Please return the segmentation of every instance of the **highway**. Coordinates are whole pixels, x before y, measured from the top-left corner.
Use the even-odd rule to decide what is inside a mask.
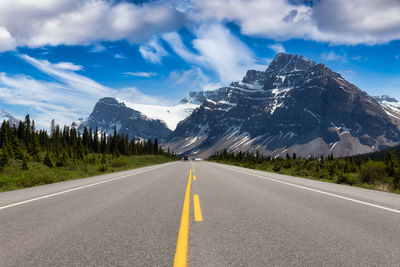
[[[25,189],[0,193],[0,266],[240,266],[400,266],[400,195],[252,170],[202,161],[196,162],[187,161],[170,163]]]

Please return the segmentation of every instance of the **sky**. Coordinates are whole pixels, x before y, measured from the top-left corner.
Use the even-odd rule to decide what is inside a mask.
[[[264,70],[278,52],[303,55],[319,63],[323,63],[371,95],[389,95],[400,99],[400,1],[396,0],[173,0],[156,1],[89,0],[0,0],[0,107],[21,119],[27,114],[31,115],[39,128],[47,128],[53,118],[60,124],[70,125],[72,121],[89,115],[98,99],[108,96],[120,98],[130,102],[159,105],[174,105],[190,91],[212,90],[242,79],[248,69]]]

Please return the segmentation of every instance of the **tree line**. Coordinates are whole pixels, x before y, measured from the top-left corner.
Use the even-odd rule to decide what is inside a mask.
[[[111,155],[116,158],[122,155],[128,156],[154,154],[155,155],[163,155],[173,157],[177,157],[173,153],[163,151],[160,147],[157,138],[138,141],[134,139],[129,140],[127,135],[118,133],[115,127],[113,134],[107,134],[98,130],[85,127],[82,134],[74,127],[65,126],[62,128],[52,120],[49,133],[47,130],[36,130],[34,121],[30,119],[30,115],[26,115],[25,120],[20,121],[18,125],[10,125],[8,121],[3,121],[0,131],[0,146],[1,150],[0,161],[0,167],[6,166],[11,159],[22,161],[22,166],[26,168],[28,161],[34,161],[41,162],[49,167],[59,166],[60,167],[67,162],[71,161],[75,163],[87,160],[95,161],[95,154],[103,155],[102,162],[105,161],[106,155]],[[93,158],[88,158],[91,154]]]
[[[333,181],[339,183],[344,183],[352,185],[369,185],[373,188],[386,186],[385,190],[392,191],[396,191],[400,190],[400,161],[397,153],[400,147],[396,147],[375,153],[339,158],[335,158],[332,154],[327,157],[312,157],[304,158],[298,157],[295,153],[291,154],[287,153],[285,157],[275,157],[260,155],[257,151],[255,154],[241,151],[237,153],[229,152],[226,149],[211,156],[209,160],[236,165],[244,167],[276,172],[281,173],[298,176],[316,178]]]

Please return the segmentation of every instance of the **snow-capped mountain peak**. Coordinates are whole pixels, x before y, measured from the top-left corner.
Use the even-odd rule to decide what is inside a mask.
[[[395,120],[395,123],[398,123],[397,120],[400,120],[400,101],[395,98],[392,97],[387,95],[384,95],[380,96],[373,96],[374,99],[381,105],[383,109],[387,114],[390,117]]]
[[[258,152],[275,156],[281,156],[285,153],[295,153],[302,156],[318,156],[333,153],[336,157],[369,152],[399,143],[400,139],[400,113],[392,111],[400,103],[386,97],[383,103],[392,106],[386,108],[354,85],[345,80],[342,76],[322,64],[318,64],[302,56],[279,53],[265,71],[248,70],[241,82],[233,82],[230,86],[207,92],[212,98],[202,92],[192,93],[183,101],[203,103],[190,116],[180,123],[170,137],[169,147],[178,153],[190,153],[205,158],[215,152],[227,149],[234,152],[241,151]]]
[[[11,124],[9,125],[18,125],[19,121],[18,119],[17,119],[9,113],[3,109],[1,107],[0,112],[0,123],[2,123],[3,121],[7,121]]]
[[[131,138],[152,138],[156,137],[160,139],[164,139],[168,137],[171,132],[162,120],[150,118],[138,111],[129,107],[123,102],[117,100],[116,98],[106,97],[99,100],[87,120],[78,121],[79,123],[78,130],[81,131],[86,127],[94,129],[97,129],[108,134],[112,134],[115,128],[120,133],[126,134]]]
[[[149,104],[142,104],[134,103],[122,100],[119,100],[122,102],[128,107],[138,111],[145,115],[147,117],[151,119],[160,120],[164,122],[170,130],[174,130],[179,122],[189,116],[193,111],[193,110],[199,106],[199,104],[191,102],[185,103],[180,103],[174,106],[153,105]]]

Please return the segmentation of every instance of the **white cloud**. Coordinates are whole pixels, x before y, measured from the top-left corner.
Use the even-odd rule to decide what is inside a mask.
[[[106,47],[100,44],[96,44],[94,45],[90,48],[88,52],[93,53],[100,53],[105,51],[106,49]]]
[[[153,77],[157,75],[157,73],[151,72],[125,72],[123,73],[124,75],[140,77],[144,77],[148,78]]]
[[[194,64],[214,70],[218,75],[221,83],[229,83],[232,81],[241,79],[249,68],[260,68],[264,70],[265,66],[260,66],[256,64],[255,56],[252,51],[226,28],[218,24],[213,24],[209,25],[203,25],[194,31],[196,38],[192,41],[193,47],[195,52],[191,51],[182,41],[181,37],[176,33],[170,33],[162,35],[165,41],[169,44],[176,54],[188,62]]]
[[[222,83],[229,83],[232,81],[241,79],[249,68],[257,68],[255,56],[252,51],[226,28],[220,25],[212,25],[210,26],[200,27],[196,32],[196,38],[193,42],[193,45],[206,60],[207,62],[218,74]]]
[[[141,43],[163,33],[177,30],[184,25],[217,23],[233,22],[239,25],[242,34],[270,38],[279,41],[297,38],[327,42],[334,44],[366,44],[371,45],[385,43],[400,39],[400,0],[335,0],[313,1],[313,5],[304,5],[304,1],[272,0],[222,0],[152,1],[136,4],[125,1],[103,0],[0,0],[0,51],[12,50],[20,46],[35,47],[65,45],[91,45],[106,41],[128,40],[133,43]]]
[[[361,61],[363,60],[363,56],[362,58],[359,54],[359,56],[355,56],[351,57],[352,60]]]
[[[276,53],[286,53],[286,51],[282,44],[278,43],[276,44],[272,44],[268,46],[271,49]]]
[[[221,83],[217,82],[215,83],[206,83],[201,86],[201,89],[204,91],[210,91],[223,87],[223,85]]]
[[[168,53],[162,46],[157,38],[154,38],[139,47],[139,51],[145,60],[154,64],[158,64],[161,63],[161,60],[163,57],[168,55]]]
[[[209,82],[209,77],[204,74],[202,70],[198,67],[194,67],[188,70],[175,70],[171,72],[170,73],[168,77],[169,80],[173,83],[177,85],[181,85],[187,83],[189,83],[191,88],[201,88],[201,85]]]
[[[193,0],[197,8],[191,14],[195,20],[200,21],[215,19],[221,22],[236,22],[241,28],[241,33],[248,35],[253,35],[266,37],[278,40],[284,40],[298,37],[302,37],[309,32],[311,23],[311,8],[303,5],[296,5],[290,4],[285,0],[275,0],[271,1],[259,0],[248,1],[240,0]]]
[[[139,91],[137,88],[133,87],[126,87],[128,88],[123,88],[117,91],[117,92],[113,95],[119,99],[137,104],[156,105],[164,105],[168,102],[165,99],[161,98],[154,97],[146,95]]]
[[[190,70],[183,71],[179,71],[177,70],[171,71],[168,77],[169,80],[173,83],[177,85],[180,85],[185,83],[195,76],[195,70],[197,69],[188,69]]]
[[[0,51],[12,50],[19,46],[35,47],[65,45],[90,45],[105,41],[127,40],[133,43],[141,43],[163,33],[177,30],[187,22],[214,23],[234,22],[239,25],[241,32],[246,35],[270,38],[280,41],[295,38],[328,42],[334,44],[380,44],[400,39],[400,0],[335,0],[313,1],[313,5],[306,5],[299,1],[277,0],[225,0],[153,1],[136,4],[125,1],[101,0],[18,0],[1,0],[0,5]]]
[[[200,55],[196,54],[188,49],[183,42],[179,34],[175,32],[171,32],[169,33],[163,34],[163,39],[167,42],[177,55],[184,59],[186,61],[193,63],[199,64],[203,64],[206,62],[206,58],[205,58]]]
[[[203,72],[199,67],[194,67],[188,70],[177,70],[171,71],[167,79],[174,84],[178,85],[182,85],[191,90],[198,90],[200,89],[205,91],[212,90],[222,87],[221,83],[217,82],[215,83],[211,82],[211,79],[206,75]]]
[[[6,51],[9,50],[13,50],[15,47],[16,46],[14,38],[11,35],[4,26],[0,26],[0,52]]]
[[[334,51],[328,51],[330,52],[325,52],[321,54],[321,58],[325,61],[339,61],[337,60],[343,61],[347,61],[347,54],[340,55],[333,52]]]
[[[75,90],[85,94],[96,95],[109,95],[114,91],[84,76],[78,74],[71,71],[61,69],[57,67],[53,64],[46,60],[38,60],[26,55],[22,55],[21,58],[38,69],[47,74],[55,78],[62,83],[67,85],[67,88]]]
[[[370,45],[384,43],[400,39],[400,1],[396,0],[335,0],[313,1],[313,5],[296,4],[285,0],[255,0],[251,1],[239,0],[191,0],[195,7],[189,11],[194,20],[200,22],[212,20],[223,22],[233,22],[239,25],[242,33],[246,35],[270,38],[277,40],[285,40],[297,38],[327,42],[334,44],[366,44]]]
[[[314,7],[312,17],[321,33],[328,37],[336,37],[338,41],[330,40],[334,43],[341,43],[356,44],[361,43],[370,44],[385,43],[400,38],[400,18],[398,14],[400,14],[400,2],[397,0],[371,0],[367,1],[363,0],[327,0],[319,1]]]
[[[72,63],[68,62],[60,62],[55,64],[54,63],[54,67],[64,70],[78,71],[83,70],[83,66],[79,65],[76,65]]]
[[[133,43],[141,42],[152,37],[153,35],[177,29],[184,24],[184,15],[168,3],[156,2],[145,3],[138,5],[123,1],[117,3],[113,1],[103,0],[21,0],[17,3],[13,0],[1,0],[0,5],[0,47],[1,51],[12,49],[16,46],[41,47],[47,45],[85,45],[94,44],[100,41],[113,41],[125,39]]]
[[[126,56],[122,54],[118,53],[116,55],[115,53],[113,57],[116,59],[126,59]]]

